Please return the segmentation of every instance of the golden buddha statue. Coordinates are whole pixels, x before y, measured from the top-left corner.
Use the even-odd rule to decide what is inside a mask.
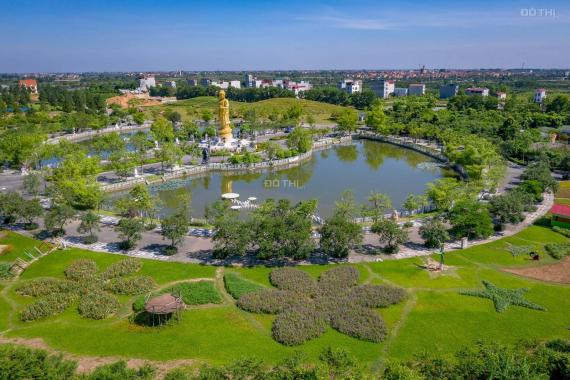
[[[219,136],[225,144],[229,144],[232,142],[233,138],[230,120],[229,113],[229,101],[225,97],[225,91],[220,89],[219,94],[219,108],[218,112],[219,124]]]

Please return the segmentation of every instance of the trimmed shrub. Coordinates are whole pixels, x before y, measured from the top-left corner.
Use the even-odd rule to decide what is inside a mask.
[[[136,295],[146,293],[154,289],[157,285],[155,281],[151,277],[145,276],[137,276],[139,277],[127,278],[117,278],[113,279],[107,284],[105,288],[109,291],[116,294],[127,295]]]
[[[108,293],[101,291],[95,291],[87,294],[81,298],[78,307],[78,311],[81,316],[92,319],[104,319],[116,312],[120,306],[120,304],[116,297]]]
[[[239,299],[242,295],[254,292],[259,290],[263,288],[263,286],[254,282],[246,280],[242,278],[238,275],[234,273],[228,273],[224,275],[224,284],[227,291],[234,299]]]
[[[352,289],[349,295],[351,304],[352,303],[358,304],[365,307],[372,308],[386,307],[403,301],[407,295],[405,289],[389,286],[363,285]]]
[[[331,326],[338,331],[355,338],[368,341],[377,342],[383,341],[387,334],[387,328],[384,322],[378,313],[370,309],[356,306],[350,306],[337,309],[331,313],[330,320]]]
[[[256,313],[264,313],[277,314],[273,327],[273,336],[276,341],[288,345],[300,344],[323,333],[328,325],[345,334],[359,339],[378,342],[384,339],[387,333],[387,329],[381,317],[371,307],[384,307],[401,301],[407,295],[403,289],[384,286],[367,285],[356,287],[359,274],[355,268],[348,266],[342,266],[323,272],[318,282],[304,272],[292,268],[276,269],[270,275],[272,283],[277,284],[278,289],[267,289],[245,294],[238,299],[237,306],[244,310]],[[298,279],[296,283],[291,279]],[[303,282],[304,286],[298,284]]]
[[[119,361],[117,362],[97,367],[93,372],[81,378],[85,380],[151,380],[156,378],[156,369],[148,364],[145,364],[138,368],[128,368],[126,361]]]
[[[21,321],[31,321],[40,319],[59,314],[66,310],[76,298],[73,294],[67,293],[52,293],[32,304],[28,306],[21,312],[20,317]]]
[[[557,227],[559,226],[556,226],[552,227],[552,230],[558,233],[562,234],[562,235],[567,237],[570,238],[570,230],[565,228]]]
[[[272,284],[280,289],[290,291],[300,291],[307,294],[315,294],[317,291],[317,287],[315,281],[308,273],[292,268],[282,268],[271,271],[270,275],[270,281]]]
[[[327,327],[327,322],[323,315],[317,311],[314,307],[308,306],[297,306],[296,308],[290,309],[278,315],[273,324],[272,331],[274,339],[279,342],[286,345],[298,345],[317,337],[324,333]]]
[[[88,235],[84,237],[83,238],[83,243],[88,245],[96,243],[98,240],[98,236],[94,235]]]
[[[142,263],[140,260],[132,258],[128,258],[110,265],[102,274],[103,278],[108,279],[120,277],[128,275],[134,273],[138,272],[142,267]]]
[[[97,272],[98,268],[96,262],[91,260],[81,259],[72,262],[70,266],[65,269],[65,274],[68,279],[76,281],[82,281],[93,278]]]
[[[148,298],[144,295],[140,295],[142,296],[137,297],[133,303],[132,306],[132,310],[137,313],[140,312],[144,310],[147,299]]]
[[[46,279],[39,279],[33,280],[22,285],[16,288],[16,292],[21,295],[26,296],[36,297],[40,297],[55,293],[67,293],[71,291],[74,287],[72,283],[68,281],[56,279],[48,278]]]
[[[569,255],[570,255],[570,244],[568,243],[550,243],[545,245],[545,249],[548,254],[552,257],[556,259],[561,259]]]

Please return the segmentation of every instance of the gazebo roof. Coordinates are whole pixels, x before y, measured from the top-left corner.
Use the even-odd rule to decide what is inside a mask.
[[[170,294],[165,294],[158,296],[151,299],[145,304],[145,311],[152,314],[168,314],[173,313],[183,308],[184,304],[181,299]]]

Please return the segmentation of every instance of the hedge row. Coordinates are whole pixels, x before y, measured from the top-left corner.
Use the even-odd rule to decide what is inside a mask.
[[[7,263],[0,263],[0,279],[5,279],[10,278],[12,277],[12,273],[10,272],[11,266],[11,264]]]
[[[16,292],[21,295],[26,296],[36,297],[40,297],[55,293],[67,293],[73,290],[74,286],[73,282],[62,280],[50,278],[40,279],[33,280],[22,285],[16,288]]]
[[[111,292],[116,294],[127,295],[136,295],[150,292],[153,289],[157,286],[156,282],[151,277],[145,276],[138,276],[131,278],[117,278],[113,279],[106,284],[105,289]]]
[[[116,297],[103,291],[95,291],[87,294],[81,298],[78,307],[78,311],[81,316],[92,319],[104,319],[113,314],[120,308],[120,304]]]
[[[558,260],[570,255],[570,244],[568,243],[550,243],[545,245],[545,249],[548,254],[552,257]]]
[[[227,291],[234,299],[238,299],[243,295],[257,291],[263,288],[263,286],[259,284],[244,279],[235,273],[228,273],[224,275],[224,284]]]
[[[59,314],[66,310],[74,301],[77,297],[73,294],[69,293],[52,293],[28,306],[21,312],[20,317],[21,321],[31,321],[40,319]]]

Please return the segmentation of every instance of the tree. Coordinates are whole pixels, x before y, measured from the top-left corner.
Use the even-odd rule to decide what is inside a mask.
[[[268,199],[252,212],[252,218],[250,222],[250,227],[253,235],[252,240],[253,245],[258,247],[258,257],[265,259],[286,257],[296,259],[305,259],[313,250],[315,245],[312,236],[312,216],[316,208],[316,200],[301,201],[292,207],[289,200],[283,199],[276,202],[272,199]]]
[[[387,117],[384,112],[382,104],[378,104],[368,111],[366,117],[366,125],[371,128],[377,133],[386,134],[387,132]]]
[[[75,212],[72,207],[67,204],[56,204],[51,207],[44,219],[44,223],[47,230],[51,231],[53,236],[60,236],[65,234],[64,225],[70,220],[75,217]]]
[[[245,254],[251,238],[251,229],[244,221],[240,220],[238,211],[231,209],[229,201],[217,201],[209,211],[209,218],[213,225],[216,232],[212,238],[214,245],[214,256],[217,258],[225,258],[234,255],[241,256]]]
[[[452,226],[451,233],[457,237],[466,237],[470,239],[486,238],[493,234],[493,227],[492,220],[487,207],[479,202],[472,200],[461,200],[456,203],[450,211],[448,216],[450,223]]]
[[[338,129],[343,132],[348,133],[353,133],[357,128],[358,119],[358,115],[356,111],[349,109],[344,109],[340,114],[337,119]]]
[[[337,258],[344,258],[348,256],[350,248],[356,244],[359,244],[362,240],[363,234],[361,226],[345,216],[339,213],[335,213],[331,218],[326,220],[324,225],[320,229],[321,238],[320,239],[320,247],[323,252],[328,255]]]
[[[94,229],[96,231],[100,231],[100,227],[99,225],[101,218],[99,215],[90,210],[81,214],[80,218],[81,222],[77,229],[77,232],[82,233],[89,233],[88,237],[83,240],[87,244],[91,244],[95,243],[98,239],[94,233]]]
[[[201,116],[203,121],[208,124],[212,119],[213,118],[213,114],[211,110],[207,109],[204,109],[202,112]]]
[[[24,191],[30,195],[35,196],[39,195],[42,181],[42,178],[40,174],[33,173],[29,173],[31,174],[26,175],[23,180],[23,185]]]
[[[36,229],[38,226],[38,224],[34,222],[35,218],[42,216],[44,211],[41,204],[39,200],[34,198],[29,200],[23,200],[21,204],[20,217],[26,221],[25,229]]]
[[[453,203],[457,200],[461,186],[461,183],[457,179],[451,178],[443,178],[429,184],[426,194],[429,200],[439,211],[448,211],[452,207]]]
[[[427,197],[423,195],[420,195],[408,194],[403,204],[404,209],[410,213],[411,214],[412,214],[421,208],[425,207],[427,203]]]
[[[162,170],[164,171],[165,166],[171,168],[182,163],[184,152],[175,144],[171,142],[165,142],[161,147],[158,153],[158,157],[161,163]]]
[[[300,153],[304,153],[308,151],[312,148],[312,137],[310,131],[297,126],[287,137],[287,143],[288,147]]]
[[[538,181],[542,186],[544,191],[550,191],[554,193],[558,190],[559,185],[557,181],[553,178],[550,169],[550,165],[547,158],[541,158],[541,159],[528,165],[522,175],[523,180],[533,181],[531,180]]]
[[[429,248],[441,248],[446,241],[450,239],[450,237],[446,227],[440,219],[436,218],[431,218],[422,224],[419,229],[419,233],[422,238],[425,242],[425,246]]]
[[[371,217],[374,223],[383,218],[385,213],[392,208],[392,204],[391,200],[389,196],[385,194],[375,192],[371,192],[368,198],[369,205],[365,206],[363,211],[364,215]]]
[[[339,200],[334,203],[336,208],[335,213],[340,215],[340,217],[350,220],[354,219],[356,217],[356,213],[358,208],[356,202],[354,194],[351,190],[346,190],[342,192]]]
[[[524,212],[526,208],[526,203],[529,200],[525,200],[521,192],[514,192],[510,192],[492,197],[489,202],[489,211],[496,220],[501,228],[508,223],[518,224],[524,220]]]
[[[162,117],[158,117],[152,124],[150,130],[152,136],[153,136],[154,140],[160,142],[158,143],[170,142],[174,141],[174,130],[172,125],[169,121]]]
[[[138,161],[141,168],[141,175],[145,171],[143,165],[147,154],[149,149],[153,144],[150,142],[146,133],[142,131],[139,131],[130,138],[130,142],[133,146]]]
[[[8,224],[15,223],[19,217],[23,202],[24,202],[23,198],[17,193],[12,191],[5,193],[0,193],[0,215],[3,219],[2,222]]]
[[[121,243],[121,249],[128,250],[134,247],[138,241],[142,238],[142,233],[144,229],[144,223],[141,219],[137,218],[122,218],[119,222],[115,227],[115,230],[123,240]]]
[[[155,212],[155,202],[147,186],[141,184],[137,184],[129,191],[129,195],[127,197],[119,199],[116,203],[116,207],[120,214],[126,217],[139,217],[143,219],[153,217]]]
[[[390,219],[386,219],[382,218],[372,225],[371,230],[372,232],[377,234],[380,242],[385,244],[384,252],[391,253],[397,253],[399,249],[399,245],[405,243],[408,239],[408,233],[397,224],[397,223]]]
[[[181,243],[184,236],[188,233],[188,229],[190,224],[187,213],[189,211],[184,207],[176,213],[171,216],[166,218],[162,220],[161,225],[161,233],[164,239],[168,239],[171,241],[171,245],[166,252],[168,255],[173,254],[177,251],[177,246]]]

